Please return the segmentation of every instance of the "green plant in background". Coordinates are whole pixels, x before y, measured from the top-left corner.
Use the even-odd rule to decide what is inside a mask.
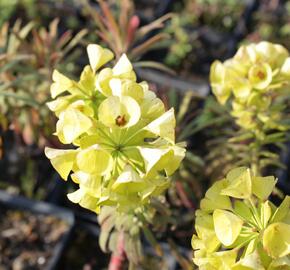
[[[242,161],[247,151],[247,144],[230,142],[230,139],[237,135],[237,128],[235,125],[233,118],[229,113],[229,107],[218,103],[215,97],[210,96],[205,100],[203,108],[199,111],[198,115],[194,120],[190,128],[191,134],[202,137],[201,148],[202,150],[199,156],[203,156],[204,162],[206,165],[204,169],[204,176],[208,179],[212,181],[220,177],[229,170],[230,170],[233,165],[238,166],[243,164]],[[224,158],[219,158],[221,156]]]
[[[200,15],[202,14],[202,18],[205,24],[213,26],[221,31],[228,31],[233,29],[237,23],[241,15],[246,4],[247,4],[251,1],[245,0],[238,1],[234,0],[196,0],[194,1],[189,1],[189,5],[191,5],[197,9]],[[222,9],[219,7],[223,7]]]
[[[187,151],[184,159],[182,162],[178,171],[174,176],[175,181],[175,185],[173,189],[171,189],[173,197],[171,202],[180,203],[184,206],[191,209],[194,208],[193,201],[199,201],[202,191],[200,180],[202,177],[201,175],[206,166],[203,159],[199,157],[193,144],[192,127],[195,122],[195,118],[200,104],[201,97],[197,96],[193,91],[189,91],[184,94],[178,94],[176,90],[172,89],[168,94],[166,99],[168,104],[174,108],[176,112],[176,137],[177,141],[185,141],[187,145]]]
[[[14,26],[10,29],[7,23],[3,25],[1,39],[1,69],[0,78],[1,118],[4,122],[1,128],[5,129],[9,126],[13,128],[16,133],[20,133],[26,143],[31,144],[35,142],[40,145],[43,145],[47,135],[53,130],[54,122],[48,115],[48,110],[44,104],[49,100],[49,87],[51,83],[51,78],[52,70],[56,67],[60,67],[59,62],[63,60],[63,63],[60,68],[72,71],[73,66],[64,61],[64,58],[78,43],[81,38],[86,34],[86,30],[82,31],[72,39],[72,34],[69,30],[59,38],[57,29],[58,21],[56,18],[50,25],[48,31],[44,28],[37,29],[33,23],[30,23],[21,29],[21,22],[17,21]],[[67,60],[75,59],[76,54],[71,53]]]
[[[178,93],[175,89],[171,89],[168,94],[164,95],[163,100],[170,107],[174,107],[176,114],[176,141],[185,141],[187,145],[187,151],[184,159],[181,164],[179,169],[174,176],[174,184],[170,189],[169,198],[174,207],[178,208],[182,206],[186,208],[193,209],[194,207],[194,201],[198,201],[202,193],[202,190],[200,181],[202,172],[205,168],[204,160],[197,155],[196,150],[192,144],[193,140],[192,133],[192,126],[195,122],[196,113],[200,104],[201,97],[197,96],[193,91],[189,91],[184,94]],[[184,217],[186,220],[186,214],[182,218],[178,219],[178,222],[182,222]]]
[[[243,42],[244,43],[263,40],[269,40],[269,41],[281,44],[289,50],[290,48],[290,1],[279,1],[275,2],[267,0],[261,2],[259,8],[253,15],[253,25],[252,27],[253,31],[247,36]]]
[[[57,67],[63,70],[74,71],[75,66],[67,61],[71,61],[78,56],[77,51],[73,51],[74,47],[78,44],[81,38],[86,34],[86,30],[81,31],[73,38],[70,30],[59,36],[57,27],[60,20],[56,19],[51,22],[48,30],[43,27],[38,28],[33,21],[23,26],[20,20],[16,21],[12,27],[6,22],[0,30],[0,121],[1,135],[4,145],[14,144],[7,148],[14,148],[14,152],[3,149],[3,160],[9,160],[10,155],[14,155],[20,164],[17,165],[18,169],[7,169],[1,174],[2,187],[10,188],[11,182],[15,181],[19,191],[29,197],[33,196],[31,192],[35,190],[37,174],[37,165],[31,163],[37,163],[32,156],[37,155],[48,141],[52,143],[58,143],[50,135],[54,129],[56,120],[49,116],[49,111],[45,104],[50,97],[50,92],[51,76],[53,69]],[[10,130],[14,131],[12,135],[6,136]],[[26,177],[26,175],[34,175],[34,177]],[[41,195],[34,194],[38,199]],[[15,165],[8,164],[9,168]],[[26,188],[30,185],[30,189]]]
[[[100,11],[98,11],[89,4],[87,0],[83,0],[84,12],[91,18],[96,28],[96,33],[106,47],[110,48],[114,53],[118,60],[123,53],[126,53],[128,57],[135,67],[149,67],[166,71],[167,72],[172,72],[164,64],[153,61],[140,61],[140,58],[146,53],[151,50],[158,48],[163,41],[169,38],[168,34],[164,33],[157,33],[148,38],[147,37],[153,31],[164,27],[164,22],[170,18],[172,14],[167,14],[144,26],[140,26],[140,20],[138,16],[133,14],[135,13],[133,1],[129,0],[121,1],[114,1],[117,12],[115,14],[113,7],[104,1],[103,0],[99,0]]]
[[[169,49],[170,51],[167,55],[164,62],[170,66],[179,66],[182,62],[192,50],[193,49],[193,45],[191,44],[191,40],[185,28],[188,25],[193,22],[193,20],[190,15],[186,14],[185,16],[180,16],[179,14],[175,14],[171,20],[169,24],[165,29],[165,32],[168,33],[173,36],[172,43],[172,44]]]
[[[268,198],[273,190],[277,180],[272,176],[263,177],[254,175],[247,167],[238,167],[230,171],[225,178],[217,182],[207,191],[203,200],[201,200],[200,210],[196,211],[196,221],[195,225],[196,233],[192,238],[192,247],[195,251],[193,261],[198,266],[200,270],[217,269],[223,270],[227,269],[236,270],[248,269],[257,270],[269,269],[267,270],[289,269],[290,265],[290,197],[286,196],[280,206],[276,207]]]
[[[97,45],[91,44],[87,47],[90,65],[85,67],[78,82],[71,80],[55,70],[53,74],[54,82],[51,87],[51,96],[56,99],[48,103],[49,108],[54,111],[59,120],[56,126],[56,135],[62,143],[76,145],[76,149],[62,150],[49,148],[45,148],[46,155],[64,180],[68,179],[69,172],[73,171],[72,180],[79,185],[79,189],[67,195],[71,201],[102,215],[107,215],[107,211],[111,212],[109,222],[107,218],[99,218],[106,235],[115,227],[118,233],[118,237],[129,258],[139,259],[139,256],[130,256],[130,252],[134,243],[139,243],[141,229],[152,242],[156,241],[147,227],[148,220],[152,220],[155,211],[150,203],[167,189],[170,184],[170,177],[175,171],[184,157],[185,151],[183,145],[175,144],[175,118],[173,108],[165,112],[164,105],[149,88],[146,82],[136,83],[136,77],[132,65],[124,53],[113,68],[99,68],[114,58],[112,52]],[[116,252],[120,252],[118,244],[110,247]],[[125,237],[128,241],[123,244]],[[104,219],[107,225],[102,224]],[[131,261],[134,265],[137,261]]]
[[[17,21],[12,28],[12,33],[10,33],[9,27],[8,23],[3,24],[0,30],[0,65],[1,63],[0,75],[1,105],[1,111],[0,116],[2,129],[7,129],[9,122],[5,115],[6,107],[5,96],[9,96],[14,97],[16,93],[7,93],[5,90],[13,85],[19,85],[19,82],[23,80],[29,79],[32,75],[23,76],[17,80],[15,80],[14,71],[19,65],[22,61],[26,61],[29,58],[27,54],[20,52],[19,48],[21,45],[20,39],[25,39],[33,27],[33,23],[30,23],[21,28],[21,22]],[[29,102],[28,98],[20,96],[18,99]]]
[[[2,27],[4,23],[8,20],[13,12],[18,1],[19,0],[12,0],[14,1],[6,0],[2,0],[0,3],[0,27]]]
[[[181,2],[183,4],[177,3],[175,8],[176,12],[170,21],[166,26],[163,31],[171,35],[171,39],[166,41],[169,51],[165,59],[166,64],[173,67],[180,67],[185,69],[185,71],[198,62],[198,58],[205,54],[204,50],[207,49],[206,54],[208,55],[213,53],[206,48],[208,44],[203,44],[201,37],[206,31],[211,35],[215,36],[219,33],[226,33],[232,31],[239,19],[246,5],[246,1],[224,0],[185,0]],[[213,50],[220,51],[216,46]]]
[[[13,22],[15,18],[21,18],[24,22],[31,21],[35,22],[38,25],[48,25],[53,19],[57,17],[62,17],[65,13],[66,19],[62,21],[68,28],[73,29],[77,28],[79,23],[78,19],[73,16],[78,4],[77,1],[66,0],[52,1],[23,0],[0,0],[0,27],[6,22]]]

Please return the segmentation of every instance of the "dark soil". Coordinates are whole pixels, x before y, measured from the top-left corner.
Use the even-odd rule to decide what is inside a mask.
[[[0,205],[0,270],[29,270],[44,269],[53,255],[54,249],[61,240],[63,235],[68,230],[68,225],[63,221],[51,216],[39,215],[35,215],[29,212],[23,212],[16,210],[9,210]]]

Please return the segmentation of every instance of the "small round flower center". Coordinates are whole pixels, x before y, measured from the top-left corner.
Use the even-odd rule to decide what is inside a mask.
[[[265,79],[265,73],[261,71],[260,70],[257,74],[257,75],[261,80]]]
[[[116,151],[121,151],[123,147],[122,145],[116,145],[115,148]]]
[[[125,118],[125,115],[121,116],[120,114],[115,120],[116,125],[120,126],[124,126],[127,122]]]

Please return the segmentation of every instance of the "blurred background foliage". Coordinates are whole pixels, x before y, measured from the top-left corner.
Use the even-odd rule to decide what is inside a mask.
[[[284,46],[288,49],[290,48],[290,1],[287,0],[283,1],[279,1],[261,0],[260,7],[253,15],[253,24],[252,29],[254,30],[250,32],[246,38],[247,41],[253,41],[266,40],[282,44]]]
[[[54,133],[55,121],[45,104],[49,99],[49,93],[52,71],[56,68],[64,74],[77,77],[80,71],[87,62],[85,46],[90,43],[98,43],[113,50],[118,57],[125,52],[137,68],[149,68],[167,73],[185,80],[194,81],[201,78],[206,82],[210,65],[214,59],[224,60],[233,55],[239,44],[263,40],[280,43],[290,50],[290,1],[274,0],[174,0],[170,1],[142,0],[110,0],[106,1],[72,0],[0,0],[0,128],[1,134],[0,187],[35,199],[48,199],[50,193],[58,184],[58,179],[43,154],[43,146],[58,146],[57,138],[48,134]],[[165,234],[172,253],[183,269],[191,269],[190,258],[185,258],[175,245],[189,247],[188,239],[192,236],[194,212],[209,184],[223,176],[233,165],[237,166],[242,164],[248,152],[249,143],[242,139],[234,139],[241,135],[229,112],[229,108],[222,106],[211,96],[202,96],[191,90],[180,92],[171,87],[158,87],[151,82],[151,87],[164,102],[168,108],[175,107],[177,123],[176,137],[178,142],[186,141],[188,151],[180,169],[173,178],[173,184],[166,195],[164,203],[170,210],[159,209],[163,219],[158,228],[156,220],[151,221],[152,229],[158,238],[164,241]],[[270,143],[267,147],[279,158],[284,144],[274,146]],[[251,17],[251,25],[245,24],[246,15]],[[147,235],[148,240],[155,247],[154,239]],[[163,266],[162,261],[152,262]],[[109,240],[105,237],[104,243]]]
[[[174,37],[168,43],[169,49],[164,61],[170,66],[180,68],[185,75],[189,76],[193,68],[197,73],[201,71],[206,72],[208,67],[205,67],[204,70],[195,68],[201,63],[209,65],[214,59],[219,58],[222,54],[226,52],[228,45],[228,41],[237,26],[240,19],[247,6],[254,1],[248,0],[243,0],[239,1],[233,0],[182,0],[174,4],[175,15],[168,25],[164,30],[169,33]]]

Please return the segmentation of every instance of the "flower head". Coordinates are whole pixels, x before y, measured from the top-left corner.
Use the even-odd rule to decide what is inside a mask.
[[[290,75],[290,59],[288,51],[281,45],[263,41],[257,44],[252,44],[241,46],[234,57],[224,62],[216,61],[212,64],[210,74],[210,79],[213,92],[221,104],[226,103],[230,98],[232,105],[232,115],[236,118],[237,124],[246,129],[254,129],[261,125],[267,129],[272,129],[285,130],[285,125],[281,124],[283,120],[281,98],[278,98],[285,96],[285,90],[289,95]]]
[[[164,105],[149,88],[146,82],[138,83],[132,65],[126,55],[122,56],[113,68],[101,68],[114,57],[111,51],[91,43],[87,48],[90,65],[85,67],[78,82],[70,79],[56,71],[52,74],[54,82],[51,87],[51,94],[54,100],[48,103],[49,108],[54,111],[58,119],[56,127],[56,134],[61,142],[65,144],[72,144],[77,148],[70,150],[63,150],[46,148],[45,152],[54,167],[66,181],[71,171],[72,180],[79,185],[79,189],[67,196],[70,200],[98,213],[103,205],[116,206],[119,211],[126,211],[147,203],[150,197],[159,195],[170,185],[169,177],[177,169],[185,154],[185,149],[175,143],[175,118],[173,109],[165,112]]]
[[[263,177],[253,176],[249,168],[244,167],[240,167],[230,171],[227,175],[225,179],[218,181],[206,192],[205,197],[201,202],[200,209],[196,213],[196,222],[195,227],[196,233],[192,238],[192,247],[195,251],[193,261],[201,269],[235,270],[244,269],[254,270],[259,269],[269,270],[282,269],[289,269],[290,265],[290,197],[286,196],[284,200],[278,208],[272,203],[268,199],[277,181],[273,176]]]

